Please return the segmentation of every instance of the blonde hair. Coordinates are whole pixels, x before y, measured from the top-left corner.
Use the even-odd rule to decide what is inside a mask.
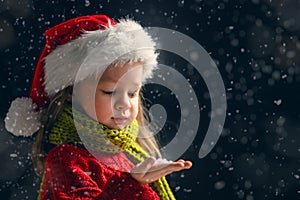
[[[62,110],[63,106],[66,101],[71,102],[72,100],[72,87],[67,87],[69,88],[64,89],[57,93],[54,97],[50,99],[49,104],[46,110],[43,114],[42,121],[41,119],[42,125],[38,132],[37,132],[35,140],[32,147],[32,159],[34,167],[35,172],[38,176],[42,176],[44,169],[44,162],[46,157],[47,151],[45,144],[47,133],[55,121],[57,117]],[[143,104],[143,98],[142,91],[140,91],[139,96],[139,100],[137,120],[140,128],[139,135],[137,139],[137,143],[141,145],[147,153],[153,156],[157,157],[161,157],[159,150],[159,146],[157,140],[153,135],[149,127],[149,116],[145,113],[147,113]]]
[[[140,129],[139,127],[140,132],[139,133],[139,137],[137,138],[137,142],[151,155],[155,157],[161,157],[161,154],[159,150],[159,146],[158,141],[151,131],[149,126],[150,124],[150,120],[148,115],[147,114],[146,109],[142,101],[143,99],[142,91],[140,91],[139,98],[139,109],[137,117],[137,120],[139,124]]]

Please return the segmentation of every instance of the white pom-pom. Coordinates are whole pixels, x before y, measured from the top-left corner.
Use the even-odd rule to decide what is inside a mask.
[[[24,136],[26,137],[31,136],[39,129],[41,125],[40,120],[41,112],[35,110],[37,107],[37,105],[33,103],[31,99],[22,97],[23,98],[18,98],[13,101],[9,109],[5,119],[5,126],[7,130],[16,136]]]

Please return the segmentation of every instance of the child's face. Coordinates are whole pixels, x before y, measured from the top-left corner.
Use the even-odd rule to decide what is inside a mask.
[[[137,63],[127,63],[120,66],[113,66],[106,69],[96,87],[96,92],[95,89],[95,84],[93,87],[92,81],[88,80],[83,81],[79,84],[77,92],[77,100],[81,105],[88,115],[103,124],[111,128],[121,129],[128,125],[137,117],[139,100],[139,94],[142,83],[142,78],[143,68],[142,63],[135,62]],[[91,101],[91,92],[94,92],[95,102]]]

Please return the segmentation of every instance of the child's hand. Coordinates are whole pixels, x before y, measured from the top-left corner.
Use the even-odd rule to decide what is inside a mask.
[[[151,157],[149,158],[148,158],[143,162],[137,165],[133,168],[131,172],[131,176],[138,181],[142,185],[150,183],[155,181],[160,178],[170,174],[174,172],[183,170],[184,169],[188,169],[192,167],[192,163],[189,161],[185,161],[181,159],[175,162],[156,162],[155,158]]]

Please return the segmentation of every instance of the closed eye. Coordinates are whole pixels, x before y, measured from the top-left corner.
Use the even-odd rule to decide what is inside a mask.
[[[136,91],[128,93],[128,96],[131,98],[136,97],[138,94],[139,90],[136,90]]]
[[[128,96],[132,98],[136,96],[137,93],[135,92],[131,93],[128,93]]]
[[[136,91],[127,93],[129,94],[127,95],[131,98],[132,98],[136,97],[139,91],[139,90]],[[101,90],[104,94],[109,95],[111,96],[116,94],[116,91],[107,91]]]
[[[102,90],[103,93],[108,95],[112,95],[115,94],[115,91],[106,91]]]

